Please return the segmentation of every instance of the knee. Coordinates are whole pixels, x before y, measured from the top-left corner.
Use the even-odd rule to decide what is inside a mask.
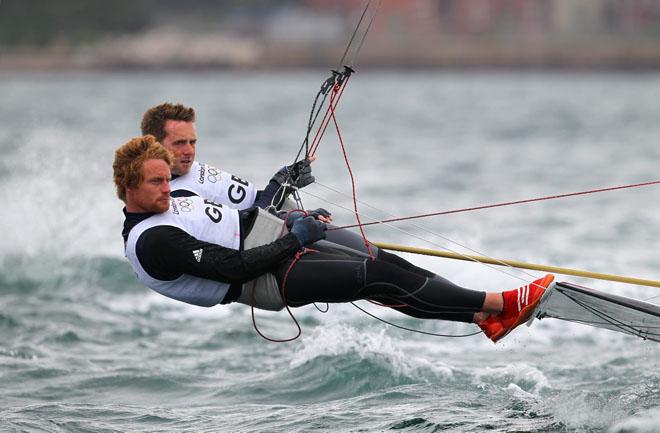
[[[391,263],[379,260],[368,260],[366,264],[366,284],[381,283],[385,283],[394,284],[401,287],[419,287],[426,281],[425,277],[408,271]]]

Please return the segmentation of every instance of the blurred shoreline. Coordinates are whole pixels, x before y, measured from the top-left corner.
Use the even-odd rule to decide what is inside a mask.
[[[0,53],[0,72],[6,71],[145,70],[193,70],[224,69],[257,70],[299,68],[333,68],[343,54],[344,44],[316,44],[292,43],[220,34],[179,34],[163,29],[136,35],[103,40],[93,45],[72,47],[55,45],[47,48],[1,48]],[[446,68],[560,69],[603,69],[644,71],[660,69],[660,40],[653,38],[612,38],[602,37],[564,40],[560,39],[527,40],[508,37],[494,38],[459,37],[453,36],[427,37],[414,40],[395,40],[381,39],[366,44],[356,61],[358,67],[403,69]]]
[[[660,70],[660,0],[380,0],[376,1],[356,0],[256,0],[249,2],[234,0],[191,0],[187,2],[172,0],[119,0],[110,3],[63,0],[59,2],[34,1],[29,8],[20,0],[0,0],[0,71],[147,70],[198,70],[221,69],[256,70],[336,67],[352,34],[356,36],[354,45],[362,48],[354,63],[350,52],[347,61],[359,67],[396,69],[455,68]]]

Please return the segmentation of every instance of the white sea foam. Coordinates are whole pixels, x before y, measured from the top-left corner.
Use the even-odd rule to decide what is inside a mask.
[[[660,409],[656,408],[647,411],[643,411],[618,422],[608,429],[608,433],[656,433],[660,431]]]
[[[544,399],[544,408],[550,412],[556,420],[564,424],[570,428],[579,430],[586,429],[600,428],[604,429],[613,424],[626,417],[628,410],[617,398],[600,398],[578,390],[577,392],[566,391],[554,397]]]
[[[160,317],[180,320],[188,318],[198,320],[219,320],[237,315],[244,315],[240,306],[218,306],[207,308],[184,303],[171,299],[147,289],[141,293],[131,294],[113,295],[103,302],[110,310],[119,313],[125,313],[144,314],[158,309]]]
[[[525,363],[516,363],[508,365],[492,367],[488,366],[482,367],[474,373],[477,380],[481,382],[495,382],[501,384],[507,389],[513,390],[520,389],[521,391],[538,395],[541,390],[551,388],[550,382],[543,372],[533,365]]]
[[[99,358],[102,370],[131,371],[138,364],[150,365],[149,351],[135,350],[135,341],[106,340],[98,347],[43,339],[39,331],[53,327],[73,327],[70,302],[82,293],[108,305],[112,317],[94,317],[97,305],[78,304],[73,311],[85,318],[80,326],[106,328],[113,319],[132,321],[128,329],[157,329],[171,319],[166,341],[187,342],[231,318],[236,327],[251,327],[248,306],[191,307],[150,292],[95,290],[94,275],[87,279],[84,258],[122,257],[121,203],[114,195],[110,171],[114,148],[136,134],[143,109],[166,100],[194,105],[198,112],[199,158],[263,186],[272,172],[292,159],[308,116],[309,89],[317,85],[318,73],[288,72],[280,74],[200,74],[145,75],[117,74],[6,76],[0,83],[3,97],[1,143],[3,151],[0,196],[5,233],[0,251],[5,279],[17,289],[2,297],[6,317],[31,326],[15,332],[5,317],[8,350],[20,353],[23,341],[34,341],[49,351],[65,354],[74,366]],[[357,182],[358,197],[398,216],[473,206],[654,179],[660,154],[660,110],[656,95],[660,81],[656,75],[583,74],[491,73],[460,74],[431,72],[404,79],[398,73],[356,75],[338,113]],[[333,305],[326,316],[309,307],[294,310],[303,323],[303,340],[288,345],[274,346],[239,339],[229,353],[162,347],[166,361],[144,374],[148,380],[173,367],[182,382],[218,384],[218,372],[230,363],[239,377],[254,377],[264,358],[281,367],[317,361],[323,369],[327,354],[345,360],[383,361],[393,372],[423,383],[446,380],[461,384],[466,375],[491,399],[533,400],[550,417],[532,420],[551,431],[559,423],[574,431],[659,431],[657,411],[642,411],[657,402],[653,373],[658,371],[659,345],[589,327],[547,319],[517,330],[495,346],[482,336],[449,340],[396,331],[374,322],[349,305]],[[496,257],[657,279],[657,260],[653,252],[660,250],[660,187],[651,187],[425,219],[415,222],[484,254]],[[208,430],[242,430],[248,421],[259,431],[282,412],[294,412],[300,430],[319,422],[318,413],[304,404],[297,412],[288,401],[266,402],[258,386],[245,388],[245,381],[222,375],[219,394],[201,408],[191,404],[186,415],[203,420]],[[96,396],[107,395],[152,414],[153,404],[172,405],[172,397],[158,389],[145,407],[141,392],[117,392],[94,370],[84,371],[90,385],[67,394],[48,386],[51,381],[9,367],[7,374],[17,385],[2,388],[4,400],[27,407],[37,399],[85,401],[109,429],[121,429]],[[493,291],[515,288],[524,282],[483,265],[408,255],[408,259],[465,287]],[[323,143],[313,170],[319,181],[350,190],[343,161],[330,132]],[[341,401],[358,429],[379,430],[363,421],[375,413],[390,421],[398,415],[381,415],[382,400],[360,406],[359,392]],[[367,227],[368,238],[435,248],[390,227]],[[656,295],[655,290],[594,281],[577,281],[596,289],[638,298]],[[275,331],[292,329],[286,313],[258,312],[258,323]],[[326,429],[341,430],[347,415],[324,403]],[[47,280],[49,274],[57,281],[57,290],[21,293],[21,287]],[[354,222],[352,215],[305,197],[305,205],[333,210],[340,225]],[[613,391],[599,373],[616,375],[624,385],[620,397],[598,398]],[[405,405],[412,412],[422,412],[426,403],[392,395],[389,406]],[[483,424],[500,415],[486,407],[466,415]],[[460,393],[447,393],[443,404],[465,414]],[[407,223],[394,224],[438,244],[445,242]],[[209,356],[217,358],[202,370],[181,369]],[[72,420],[54,410],[41,418],[66,423]],[[445,329],[445,324],[418,321],[423,329]],[[401,314],[375,307],[386,318],[398,319]],[[42,389],[27,398],[22,386]],[[153,429],[172,427],[146,418]],[[524,412],[511,423],[531,421]],[[126,279],[128,268],[114,270]],[[425,392],[413,383],[411,392]],[[35,418],[28,410],[21,420]],[[56,314],[43,315],[46,306]]]
[[[321,356],[337,356],[349,354],[356,354],[360,359],[377,358],[386,358],[394,374],[425,380],[429,373],[439,377],[450,378],[453,374],[453,368],[439,361],[413,355],[402,350],[397,341],[387,336],[384,329],[376,330],[359,330],[348,325],[337,324],[332,326],[317,327],[310,335],[304,336],[302,349],[297,352],[290,362],[291,367],[294,368]]]
[[[2,251],[5,255],[16,251],[16,246],[20,244],[22,253],[28,256],[36,256],[42,254],[56,255],[61,258],[79,255],[121,255],[121,202],[113,196],[109,156],[112,152],[99,152],[98,144],[109,146],[103,139],[99,144],[96,137],[94,145],[79,131],[72,131],[60,124],[33,129],[27,137],[19,157],[8,161],[12,166],[11,176],[3,182],[3,186],[0,190],[0,201],[15,203],[3,212],[3,222],[15,230],[6,231]],[[100,156],[97,160],[81,157],[92,154]],[[24,199],[16,200],[15,195],[18,190]]]
[[[514,383],[510,383],[506,388],[506,392],[512,397],[519,400],[529,402],[534,402],[539,400],[538,395],[528,392],[524,390],[519,386]]]

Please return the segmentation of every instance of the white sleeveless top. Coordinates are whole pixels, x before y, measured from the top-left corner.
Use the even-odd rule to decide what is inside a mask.
[[[220,170],[212,166],[194,161],[190,170],[187,174],[175,178],[171,180],[170,184],[172,191],[181,190],[186,190],[216,203],[219,203],[236,209],[243,210],[253,206],[256,196],[257,191],[254,185],[235,176]]]
[[[154,215],[140,222],[130,230],[126,244],[125,254],[140,281],[151,289],[168,297],[191,304],[208,307],[218,304],[223,300],[229,288],[230,284],[183,274],[175,280],[167,281],[159,280],[152,277],[143,269],[136,255],[136,244],[141,234],[148,229],[157,226],[170,226],[177,227],[199,240],[219,245],[236,250],[240,250],[240,228],[238,211],[212,202],[201,197],[193,196],[172,198],[169,210],[161,214]],[[204,249],[189,252],[199,261]]]

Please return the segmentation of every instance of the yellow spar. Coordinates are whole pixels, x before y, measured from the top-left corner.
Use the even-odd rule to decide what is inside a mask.
[[[481,256],[459,254],[455,253],[388,243],[376,242],[369,242],[382,249],[432,256],[476,262],[502,266],[541,271],[566,275],[613,281],[630,284],[655,287],[660,289],[660,281],[649,280],[587,271],[560,267],[536,264],[510,260],[504,260]]]

